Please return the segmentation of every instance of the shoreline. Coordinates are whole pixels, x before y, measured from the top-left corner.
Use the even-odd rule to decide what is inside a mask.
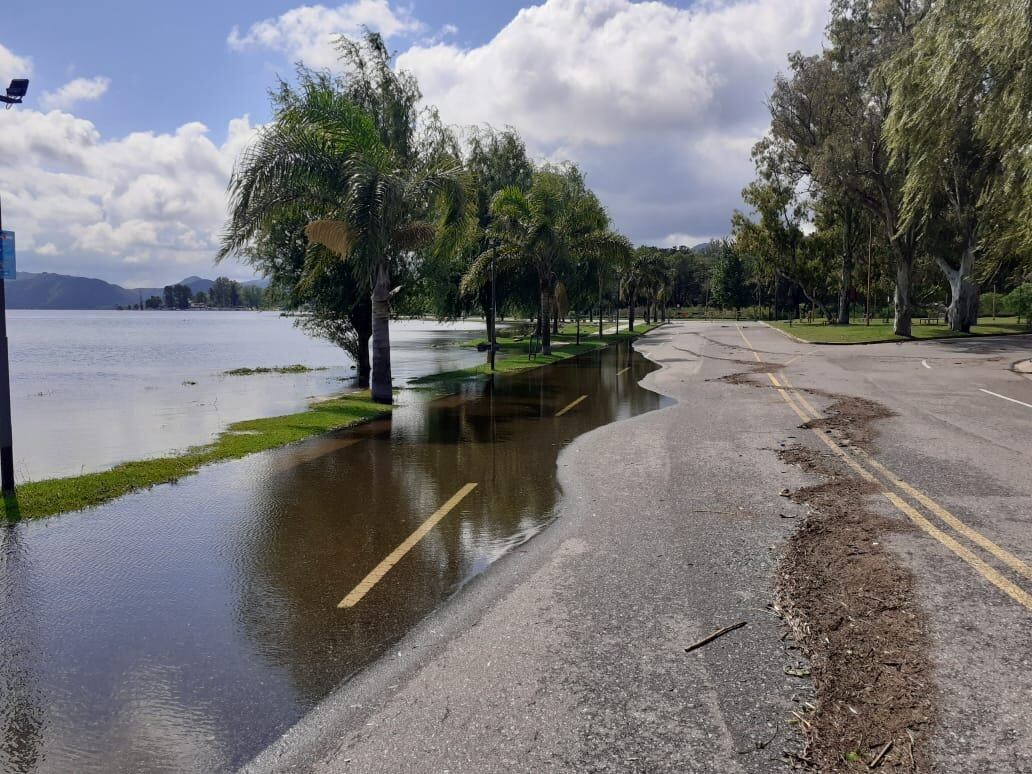
[[[105,470],[74,476],[43,479],[20,484],[13,495],[3,496],[0,523],[12,523],[73,512],[100,505],[130,493],[177,481],[209,465],[279,448],[331,432],[352,428],[391,413],[395,407],[372,403],[366,390],[314,401],[303,411],[291,414],[239,421],[231,424],[209,443],[189,447],[181,452],[158,457],[123,462]],[[500,357],[496,362],[497,374],[512,374],[541,367],[634,338],[655,328],[654,324],[592,340],[585,334],[580,345],[574,344],[566,334],[554,337],[557,343],[551,356],[538,355],[531,361],[523,344],[499,350]],[[410,381],[412,388],[432,388],[491,374],[485,363],[474,367],[424,376]]]

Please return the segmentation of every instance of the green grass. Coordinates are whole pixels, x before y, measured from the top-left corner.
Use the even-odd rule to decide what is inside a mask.
[[[273,373],[282,374],[307,373],[317,371],[328,370],[324,367],[311,367],[300,364],[294,364],[287,366],[244,368],[237,368],[223,372],[224,375],[239,376],[244,376]]]
[[[496,358],[496,372],[504,374],[511,374],[544,366],[633,338],[657,327],[653,325],[646,326],[638,322],[633,333],[623,330],[618,334],[610,334],[599,339],[596,332],[592,334],[582,328],[581,343],[576,345],[574,335],[562,334],[552,337],[552,353],[548,355],[539,354],[532,358],[529,354],[529,338],[517,341],[498,337],[499,349]],[[411,384],[420,386],[441,384],[485,376],[491,373],[487,362],[473,367],[429,375],[413,380]]]
[[[109,470],[72,477],[29,482],[19,486],[16,495],[4,497],[1,521],[37,518],[98,505],[134,491],[176,481],[195,472],[204,465],[237,458],[285,445],[332,430],[357,424],[388,413],[391,407],[373,403],[366,391],[313,403],[307,411],[290,415],[235,422],[211,444],[192,447],[180,454],[147,460],[125,462]]]
[[[953,332],[944,324],[921,324],[915,319],[912,329],[913,336],[909,339],[894,334],[892,323],[873,322],[868,326],[861,321],[852,323],[848,326],[830,325],[794,321],[791,325],[784,321],[772,322],[768,324],[808,342],[822,344],[860,344],[903,341],[917,339],[958,338],[1026,333],[1031,331],[1024,323],[1020,324],[1012,320],[997,320],[974,326],[970,334]]]

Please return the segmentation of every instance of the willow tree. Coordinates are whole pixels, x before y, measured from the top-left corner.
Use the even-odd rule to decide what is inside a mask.
[[[977,256],[982,255],[1001,262],[1017,254],[1028,257],[1032,243],[1032,33],[1032,6],[1025,0],[939,0],[915,29],[913,45],[887,67],[892,93],[892,109],[886,133],[895,157],[910,159],[904,187],[904,221],[918,223],[929,237],[929,248],[950,283],[951,295],[947,318],[953,330],[967,331],[978,316]]]
[[[389,327],[392,267],[416,249],[431,242],[438,232],[459,228],[466,211],[466,187],[458,162],[436,156],[430,159],[399,153],[387,145],[379,127],[359,105],[324,77],[304,79],[289,99],[282,99],[272,122],[263,128],[238,161],[230,183],[231,215],[224,235],[221,255],[241,251],[272,222],[300,211],[321,215],[304,228],[310,243],[321,245],[349,264],[355,278],[370,296],[372,323],[372,399],[380,403],[392,403]]]

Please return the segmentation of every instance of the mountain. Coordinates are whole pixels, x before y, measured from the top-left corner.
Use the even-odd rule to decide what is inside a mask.
[[[152,295],[162,296],[163,288],[135,288],[129,289],[97,279],[49,273],[18,272],[16,280],[6,282],[6,297],[7,307],[13,309],[78,309],[82,310],[109,309],[138,303],[141,297],[145,300]],[[191,275],[180,282],[195,292],[208,292],[215,281]],[[268,284],[266,280],[259,279],[240,283],[244,285],[256,285],[263,288]]]
[[[8,309],[102,309],[135,303],[137,299],[137,293],[98,279],[43,273],[38,274],[19,272],[17,279],[6,283],[6,300]]]

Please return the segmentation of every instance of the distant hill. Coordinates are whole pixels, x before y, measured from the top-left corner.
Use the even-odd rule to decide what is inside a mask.
[[[17,279],[6,283],[6,295],[7,307],[13,309],[75,309],[84,310],[109,309],[138,303],[141,297],[145,300],[152,295],[162,295],[163,288],[137,288],[129,289],[97,279],[50,273],[36,273],[18,272]],[[191,275],[180,282],[195,292],[208,292],[215,281]],[[258,279],[240,284],[266,287],[267,281]]]

